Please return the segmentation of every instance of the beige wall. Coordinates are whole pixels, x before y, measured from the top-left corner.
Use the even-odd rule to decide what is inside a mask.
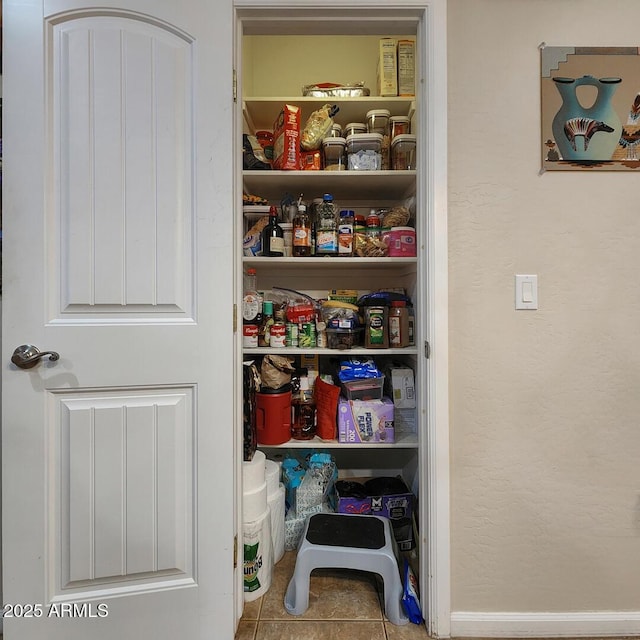
[[[452,611],[552,612],[598,610],[640,611],[640,203],[640,173],[547,172],[540,176],[539,45],[640,45],[640,1],[630,0],[448,0],[450,333],[452,482]],[[514,277],[516,273],[539,274],[539,311],[514,311]]]

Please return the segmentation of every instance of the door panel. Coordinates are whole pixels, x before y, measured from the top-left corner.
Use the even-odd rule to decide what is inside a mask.
[[[40,618],[4,618],[4,639],[92,640],[182,637],[188,640],[233,637],[236,617],[234,542],[236,531],[236,436],[236,341],[233,325],[234,279],[232,246],[233,168],[228,156],[232,145],[232,2],[128,0],[126,11],[113,0],[92,7],[80,0],[4,0],[3,137],[3,413],[2,420],[3,602],[43,605]],[[12,351],[21,343],[59,352],[60,358],[23,371],[10,363]]]
[[[178,34],[164,25],[148,24],[137,14],[85,16],[74,12],[49,21],[49,49],[53,70],[49,85],[52,129],[51,150],[53,176],[52,227],[48,237],[48,248],[54,265],[52,287],[52,319],[106,316],[117,322],[127,317],[132,320],[153,312],[154,318],[193,318],[192,247],[195,131],[192,116],[194,102],[193,40],[185,34]]]

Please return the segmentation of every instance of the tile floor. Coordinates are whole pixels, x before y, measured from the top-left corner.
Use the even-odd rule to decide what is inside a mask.
[[[284,595],[295,565],[296,552],[287,552],[275,568],[271,587],[259,600],[246,603],[235,640],[427,640],[426,627],[412,624],[401,626],[394,625],[384,618],[382,603],[381,582],[374,574],[354,571],[321,569],[312,572],[310,584],[309,607],[302,616],[291,616],[284,608]]]

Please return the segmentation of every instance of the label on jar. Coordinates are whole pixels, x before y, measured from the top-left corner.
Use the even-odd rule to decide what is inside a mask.
[[[258,347],[258,335],[259,329],[258,325],[254,324],[247,324],[243,326],[243,348],[251,348]]]
[[[338,232],[338,254],[351,255],[353,247],[353,226],[350,224],[340,224]]]
[[[377,307],[368,308],[368,317],[367,336],[369,345],[384,345],[384,309]]]
[[[256,319],[259,313],[260,305],[260,300],[256,293],[246,293],[243,299],[242,306],[242,316],[244,321],[249,323],[253,320]]]
[[[400,317],[396,316],[389,316],[389,342],[392,347],[401,347],[401,326]]]
[[[295,227],[293,233],[293,247],[311,247],[311,238],[310,229],[305,227]]]
[[[324,230],[318,229],[316,233],[316,254],[334,254],[338,252],[337,235],[336,230]]]

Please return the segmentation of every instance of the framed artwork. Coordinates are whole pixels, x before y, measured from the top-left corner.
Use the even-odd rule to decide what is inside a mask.
[[[640,47],[573,47],[547,46],[543,43],[540,47],[541,57],[541,126],[542,170],[595,170],[628,171],[640,170]]]

